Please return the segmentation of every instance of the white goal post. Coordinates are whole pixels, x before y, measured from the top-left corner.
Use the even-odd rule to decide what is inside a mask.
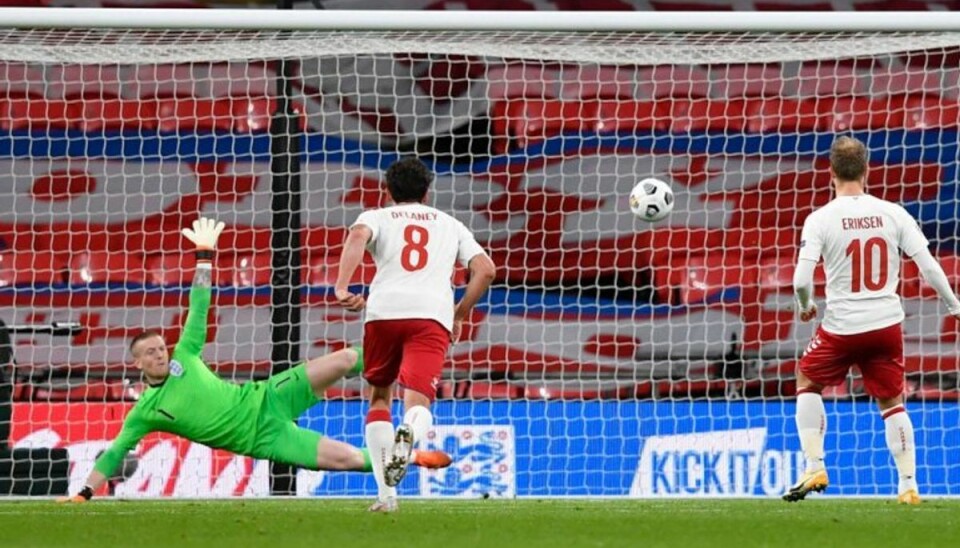
[[[499,266],[498,279],[455,346],[437,391],[436,428],[425,444],[452,452],[455,465],[443,473],[414,473],[400,491],[407,496],[776,496],[795,480],[804,465],[794,427],[795,364],[814,328],[795,319],[791,282],[802,219],[831,198],[825,156],[837,135],[856,135],[870,150],[869,192],[904,205],[917,218],[955,285],[960,284],[960,13],[463,12],[72,9],[0,8],[0,321],[21,326],[77,321],[84,331],[62,339],[15,333],[8,362],[0,336],[0,495],[77,490],[144,387],[127,354],[126,343],[142,328],[158,329],[174,343],[194,265],[181,257],[180,227],[202,213],[228,223],[217,265],[206,362],[228,382],[260,381],[271,373],[271,292],[284,283],[271,276],[271,159],[290,152],[274,148],[279,81],[287,82],[298,129],[287,136],[299,143],[299,199],[302,315],[299,350],[304,359],[361,342],[362,318],[337,308],[330,296],[346,228],[362,210],[386,204],[381,180],[391,161],[417,153],[437,174],[430,201],[470,226]],[[908,408],[917,427],[918,472],[922,493],[960,496],[960,330],[907,260],[902,271]],[[159,434],[145,437],[110,489],[119,497],[268,495],[267,465]],[[835,495],[891,495],[897,481],[875,410],[857,373],[825,393],[830,424],[826,450]],[[363,443],[364,384],[356,378],[337,383],[300,424],[358,445]],[[660,224],[647,224],[631,216],[626,197],[636,181],[649,176],[669,182],[677,199],[674,213]],[[375,490],[364,475],[299,473],[301,496],[368,496]],[[45,462],[26,493],[10,487],[3,462],[45,458],[22,451],[51,447],[69,450],[69,468]],[[354,281],[359,289],[372,281],[372,265],[366,263]],[[276,74],[275,61],[285,60],[289,77]],[[18,455],[3,448],[5,432]]]

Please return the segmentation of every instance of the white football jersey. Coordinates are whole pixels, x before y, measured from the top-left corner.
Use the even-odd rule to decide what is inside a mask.
[[[914,219],[899,205],[867,195],[838,197],[809,216],[805,221],[801,237],[799,259],[817,262],[823,257],[827,281],[826,288],[827,305],[822,326],[826,331],[836,334],[856,334],[883,328],[901,322],[905,317],[898,293],[901,252],[909,258],[928,246],[928,242]]]
[[[364,225],[373,232],[367,247],[374,259],[377,270],[371,285],[367,301],[365,321],[396,319],[433,319],[448,329],[453,329],[454,299],[452,280],[456,260],[466,267],[472,258],[484,252],[470,231],[457,219],[432,207],[420,204],[403,204],[390,207],[366,211],[359,216],[353,226]]]

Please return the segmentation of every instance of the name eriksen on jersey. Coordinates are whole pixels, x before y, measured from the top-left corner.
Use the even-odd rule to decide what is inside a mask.
[[[424,221],[432,221],[437,220],[438,214],[433,212],[419,212],[397,211],[391,212],[391,214],[393,219],[402,218],[406,218],[411,220]]]
[[[842,218],[842,226],[843,230],[856,230],[882,228],[883,226],[883,218],[880,216],[866,216],[868,217],[848,218]]]

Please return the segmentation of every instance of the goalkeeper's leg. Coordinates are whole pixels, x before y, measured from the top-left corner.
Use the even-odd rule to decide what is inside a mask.
[[[266,432],[273,440],[271,449],[267,458],[313,470],[372,472],[374,467],[367,448],[359,448],[350,444],[327,437],[313,430],[298,427],[292,423],[283,423],[281,432]],[[444,468],[452,462],[450,456],[441,451],[414,451],[411,464],[427,468]]]
[[[363,353],[361,347],[353,347],[340,350],[327,355],[309,360],[305,367],[307,378],[314,394],[318,397],[322,397],[326,389],[333,384],[346,376],[352,376],[361,373],[363,369]]]

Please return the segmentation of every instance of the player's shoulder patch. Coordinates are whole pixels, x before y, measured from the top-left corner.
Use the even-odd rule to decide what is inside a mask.
[[[184,369],[181,363],[176,360],[172,360],[169,366],[170,374],[175,377],[180,377],[184,374]]]

